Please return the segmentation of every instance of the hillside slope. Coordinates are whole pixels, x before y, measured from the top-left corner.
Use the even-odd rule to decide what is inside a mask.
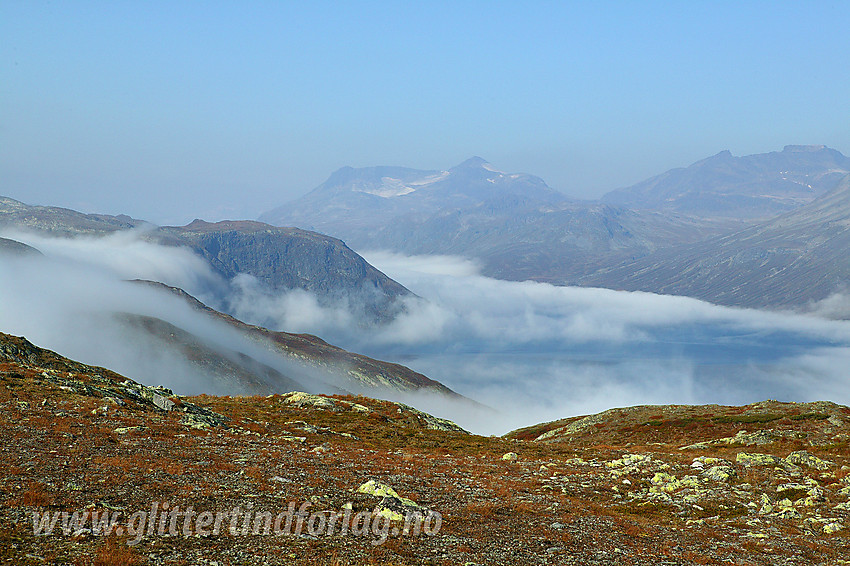
[[[0,334],[0,456],[5,464],[0,479],[0,559],[17,565],[60,564],[233,564],[341,565],[588,564],[609,565],[708,564],[793,565],[840,564],[850,553],[850,495],[847,408],[827,403],[811,405],[769,403],[743,407],[667,407],[623,409],[594,417],[575,442],[557,438],[551,442],[474,436],[406,406],[361,397],[311,396],[302,393],[264,397],[172,397],[164,390],[141,390],[103,369],[84,366],[35,348],[20,339]],[[33,534],[45,530],[54,515],[57,519],[51,534]],[[281,516],[277,531],[264,520]],[[213,524],[216,515],[225,518],[217,529]],[[64,512],[84,523],[61,519]]]
[[[709,218],[764,219],[790,211],[811,201],[834,188],[840,179],[850,172],[850,159],[837,151],[823,146],[796,146],[788,145],[782,151],[736,157],[727,150],[683,168],[674,169],[626,188],[615,190],[602,197],[603,202],[638,209],[652,209]]]
[[[357,314],[371,320],[382,320],[392,317],[400,306],[395,302],[398,298],[411,295],[409,291],[373,267],[339,240],[312,232],[291,228],[279,228],[253,221],[230,221],[211,223],[198,220],[184,227],[158,227],[124,216],[85,214],[62,208],[28,205],[0,196],[0,230],[34,232],[49,236],[74,237],[82,236],[97,237],[138,228],[138,237],[157,244],[186,247],[209,263],[210,267],[228,282],[241,274],[255,278],[259,285],[259,291],[272,294],[287,290],[302,289],[316,294],[319,300],[336,303],[347,302]],[[231,289],[216,290],[221,303],[226,306]],[[4,250],[13,246],[8,243],[3,245]]]
[[[582,279],[580,284],[627,290],[691,296],[719,304],[750,307],[803,307],[845,290],[850,277],[850,256],[846,253],[850,246],[850,176],[846,176],[835,189],[804,206],[776,218],[726,236],[714,238],[696,244],[661,250],[649,256],[608,269]]]
[[[223,354],[221,345],[205,344],[203,340],[161,320],[123,314],[122,318],[160,340],[162,348],[181,350],[186,358],[195,360],[214,374],[233,381],[234,392],[252,392],[256,394],[280,393],[293,390],[323,393],[348,392],[387,395],[396,392],[436,394],[459,400],[465,399],[442,384],[399,364],[377,360],[339,348],[313,335],[272,331],[259,326],[247,324],[233,317],[208,307],[181,289],[150,281],[137,282],[167,291],[180,297],[195,310],[214,321],[224,323],[236,330],[245,340],[271,356],[263,362],[243,352],[226,350]],[[285,375],[270,365],[275,365],[272,360],[278,360],[286,370]]]

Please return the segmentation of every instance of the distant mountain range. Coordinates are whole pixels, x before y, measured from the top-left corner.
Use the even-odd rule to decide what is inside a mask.
[[[822,271],[828,266],[812,259],[804,277],[797,274],[797,284],[785,283],[778,294],[759,295],[766,289],[755,282],[768,280],[776,274],[767,263],[747,262],[736,276],[753,282],[723,291],[698,290],[700,277],[694,275],[692,284],[668,282],[660,273],[673,264],[681,275],[684,265],[674,264],[676,258],[706,259],[727,236],[765,228],[767,220],[811,205],[834,189],[850,171],[850,159],[825,146],[786,146],[782,151],[734,158],[727,150],[685,168],[675,169],[630,187],[611,192],[598,201],[571,200],[534,175],[501,172],[478,156],[445,171],[425,171],[396,167],[342,168],[305,196],[260,216],[263,221],[278,225],[293,225],[335,235],[357,249],[386,249],[411,254],[456,254],[480,260],[485,275],[512,280],[533,280],[564,284],[589,285],[693,295],[723,304],[762,306],[803,305],[841,287],[833,270]],[[815,238],[820,234],[816,215],[805,224]],[[838,240],[824,243],[820,251],[831,250]],[[782,268],[796,274],[796,264]]]
[[[172,320],[131,312],[112,312],[107,315],[127,333],[121,335],[141,349],[154,344],[156,353],[178,360],[202,377],[207,390],[230,394],[266,394],[292,391],[387,396],[425,392],[465,400],[442,384],[401,365],[378,360],[343,350],[313,335],[274,331],[251,325],[208,307],[181,289],[154,281],[139,281],[160,291],[161,300],[171,300],[176,295],[200,316],[204,333],[182,326],[180,315]],[[103,236],[139,227],[143,238],[156,244],[187,247],[203,258],[225,281],[244,273],[252,275],[271,292],[302,288],[328,299],[354,296],[369,300],[375,316],[389,317],[393,309],[401,308],[394,300],[411,294],[407,289],[385,276],[335,238],[293,228],[279,228],[252,221],[209,223],[198,220],[185,227],[156,227],[128,217],[89,215],[61,208],[31,206],[6,198],[0,198],[0,227],[14,231],[25,230],[62,238]],[[0,268],[15,269],[17,262],[51,262],[51,258],[33,247],[9,238],[0,238]],[[173,368],[161,367],[162,373],[152,378],[167,381]],[[230,340],[219,337],[223,326],[233,329]]]
[[[335,301],[342,297],[359,304],[366,315],[375,320],[388,318],[397,310],[396,298],[412,295],[408,290],[376,269],[339,240],[325,235],[294,228],[280,228],[254,221],[231,221],[212,223],[197,220],[184,227],[160,227],[122,215],[116,216],[83,213],[63,208],[29,205],[0,196],[0,229],[26,230],[52,236],[99,236],[132,229],[139,229],[142,238],[158,244],[186,247],[205,259],[213,270],[228,282],[240,273],[254,276],[270,293],[291,289],[302,289],[316,293],[320,300]],[[24,251],[24,244],[7,239],[0,246],[8,250]],[[218,291],[219,299],[223,304],[227,303],[228,289]]]
[[[648,254],[658,248],[727,231],[730,221],[702,220],[648,211],[635,211],[602,203],[573,200],[546,185],[541,179],[532,175],[500,172],[477,156],[444,172],[382,167],[357,169],[343,168],[332,175],[327,181],[302,198],[261,216],[262,220],[279,225],[296,225],[335,235],[357,249],[388,249],[413,254],[454,254],[481,259],[486,275],[513,280],[533,279],[568,282],[613,263]]]
[[[306,196],[263,215],[262,220],[209,223],[199,220],[182,227],[157,227],[129,217],[87,214],[60,208],[31,206],[0,196],[0,228],[26,229],[56,236],[99,235],[138,228],[149,242],[186,247],[204,259],[226,282],[242,274],[249,275],[271,293],[302,288],[327,301],[356,296],[364,321],[389,320],[401,308],[398,299],[411,293],[373,267],[338,238],[358,249],[388,249],[410,254],[453,254],[478,259],[485,275],[511,280],[531,280],[693,296],[721,304],[766,307],[801,307],[845,289],[844,228],[850,207],[845,201],[850,159],[825,146],[786,146],[782,151],[738,157],[725,152],[606,195],[598,202],[570,199],[531,174],[501,172],[478,156],[444,171],[392,167],[342,168]],[[5,252],[33,253],[7,235],[0,246]],[[220,290],[221,305],[226,309],[228,289]]]
[[[833,293],[846,291],[850,276],[850,178],[846,175],[836,188],[797,209],[769,220],[756,223],[742,230],[696,243],[661,250],[642,258],[600,271],[579,282],[584,285],[690,296],[721,304],[751,307],[797,307],[828,298]]]
[[[850,172],[850,159],[837,151],[823,146],[800,146],[788,145],[783,151],[736,157],[727,150],[695,163],[686,168],[674,169],[629,187],[610,192],[602,198],[603,202],[632,208],[659,210],[708,218],[766,219],[791,210],[809,202],[835,187],[839,180]]]
[[[381,228],[394,219],[409,216],[415,223],[445,209],[467,209],[495,199],[522,197],[536,202],[555,203],[564,200],[564,196],[546,185],[539,177],[523,174],[505,174],[494,169],[480,157],[474,157],[446,171],[417,170],[399,167],[342,168],[332,174],[327,180],[301,199],[261,215],[260,220],[276,225],[308,227],[326,233],[328,227],[340,227],[351,233],[359,231],[365,234]]]

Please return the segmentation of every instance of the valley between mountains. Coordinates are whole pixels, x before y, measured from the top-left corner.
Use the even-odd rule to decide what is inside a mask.
[[[787,146],[781,151],[740,157],[724,152],[590,201],[570,199],[532,174],[503,172],[478,156],[443,171],[395,167],[341,168],[308,194],[252,220],[194,221],[184,226],[158,226],[124,215],[93,214],[0,198],[0,430],[5,471],[0,478],[0,562],[18,565],[433,564],[850,564],[850,361],[848,228],[850,224],[850,159],[825,146]],[[285,532],[263,531],[264,517],[289,517]]]

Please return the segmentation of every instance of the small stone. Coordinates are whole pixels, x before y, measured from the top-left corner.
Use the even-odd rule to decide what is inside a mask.
[[[504,454],[501,458],[504,461],[512,462],[516,462],[518,459],[518,454],[514,452],[509,452]]]
[[[317,446],[310,450],[310,452],[315,454],[320,455],[324,454],[330,451],[330,446],[328,443],[324,443],[324,444]]]
[[[116,428],[113,432],[120,435],[124,435],[132,432],[136,432],[144,429],[144,426],[132,426],[128,427],[122,427]]]
[[[774,509],[770,497],[766,494],[762,494],[761,499],[762,504],[758,512],[760,516],[761,515],[767,515],[773,513]]]

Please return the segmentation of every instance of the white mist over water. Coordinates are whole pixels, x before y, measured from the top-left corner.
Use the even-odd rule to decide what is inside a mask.
[[[371,263],[418,295],[405,300],[406,311],[388,324],[365,331],[357,327],[345,305],[330,308],[300,290],[271,297],[248,293],[235,303],[235,315],[251,322],[289,331],[314,333],[342,347],[382,359],[397,361],[497,410],[497,414],[474,414],[433,401],[421,401],[422,408],[454,420],[477,433],[501,433],[538,422],[636,404],[709,403],[742,404],[773,398],[791,401],[831,400],[845,404],[850,402],[850,323],[797,314],[722,307],[689,298],[591,288],[561,287],[543,283],[502,281],[481,276],[475,261],[449,256],[408,256],[385,252],[360,252]]]
[[[538,422],[637,404],[702,403],[743,404],[771,398],[790,401],[830,400],[844,404],[850,403],[850,323],[803,315],[723,307],[688,298],[587,288],[558,287],[543,283],[498,281],[479,275],[474,262],[452,257],[410,257],[384,252],[364,252],[365,259],[428,301],[428,305],[411,309],[385,329],[360,345],[368,354],[403,359],[406,364],[464,394],[502,410],[501,418],[482,424],[486,430],[499,433]],[[476,429],[480,424],[464,422]]]
[[[56,238],[6,233],[45,252],[46,258],[0,260],[0,331],[27,336],[32,342],[83,362],[106,366],[148,384],[163,384],[183,393],[229,393],[156,344],[115,324],[109,313],[127,312],[158,317],[217,344],[232,346],[241,340],[233,330],[204,319],[171,294],[125,282],[130,278],[152,279],[180,287],[218,308],[214,298],[203,294],[211,288],[231,289],[231,315],[289,332],[310,332],[344,348],[404,364],[495,410],[472,413],[468,405],[451,403],[432,396],[385,395],[452,420],[475,432],[489,434],[572,415],[591,413],[617,406],[666,403],[746,403],[771,398],[798,401],[825,399],[845,404],[850,401],[850,323],[803,315],[720,307],[692,299],[596,289],[557,287],[543,283],[499,281],[481,276],[474,262],[454,257],[410,257],[386,253],[365,253],[365,258],[419,296],[406,299],[406,312],[385,325],[364,329],[344,301],[335,307],[302,290],[272,295],[247,281],[224,282],[199,258],[186,249],[154,245],[127,233],[101,238]]]

